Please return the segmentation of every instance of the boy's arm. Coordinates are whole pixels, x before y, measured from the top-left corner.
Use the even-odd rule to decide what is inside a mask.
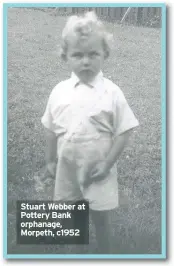
[[[114,142],[113,146],[106,159],[106,167],[109,171],[113,166],[116,161],[117,161],[119,156],[120,156],[124,149],[127,144],[128,144],[129,138],[133,130],[134,129],[131,129],[127,131],[116,137],[115,141]]]
[[[51,177],[55,177],[56,169],[56,162],[57,146],[57,142],[56,135],[52,132],[49,129],[45,128],[46,147],[45,153],[46,167],[43,168],[43,172],[41,168],[41,170],[39,176],[37,173],[34,177],[36,184],[35,183],[35,188],[37,192],[41,190],[42,191],[44,191],[44,183],[47,178]]]
[[[118,158],[122,152],[125,146],[127,145],[128,141],[133,129],[131,129],[127,131],[116,137],[116,138],[113,145],[111,150],[105,160],[97,165],[92,171],[91,174],[91,178],[98,179],[100,180],[101,179],[105,177],[118,159]]]
[[[135,117],[125,98],[125,97],[121,90],[117,87],[117,92],[115,95],[113,107],[114,121],[114,127],[113,125],[114,130],[115,140],[112,148],[105,160],[97,165],[92,171],[92,178],[100,180],[107,176],[108,173],[114,164],[117,160],[127,143],[130,135],[135,127],[139,125],[138,121]]]
[[[56,134],[47,129],[45,129],[46,145],[45,157],[46,163],[46,167],[49,172],[54,176],[55,175],[56,167],[57,151],[57,139]]]

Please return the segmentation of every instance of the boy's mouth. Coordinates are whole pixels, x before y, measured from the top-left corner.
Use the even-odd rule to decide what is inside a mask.
[[[82,74],[89,75],[93,74],[93,71],[90,69],[84,69],[79,72]]]

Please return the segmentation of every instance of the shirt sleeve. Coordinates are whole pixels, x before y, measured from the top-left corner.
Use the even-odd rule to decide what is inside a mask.
[[[121,134],[129,130],[138,126],[139,124],[138,120],[136,118],[125,97],[122,91],[119,88],[119,93],[118,93],[114,103],[115,106],[114,107],[115,112],[114,115],[114,136],[116,137]]]
[[[53,92],[51,92],[51,93],[48,100],[45,111],[41,119],[41,122],[45,128],[49,129],[50,131],[54,132],[54,126],[53,119],[51,111],[52,102]]]

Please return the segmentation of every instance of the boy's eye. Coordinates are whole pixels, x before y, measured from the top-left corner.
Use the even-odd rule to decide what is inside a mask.
[[[71,55],[73,56],[71,57],[80,57],[80,58],[84,55],[81,53],[75,53]]]
[[[100,54],[96,52],[91,52],[90,55],[92,57],[98,56]]]

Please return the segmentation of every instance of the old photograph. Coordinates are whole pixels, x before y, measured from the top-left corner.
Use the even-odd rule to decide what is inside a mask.
[[[70,254],[101,255],[140,255],[161,255],[164,242],[164,210],[162,206],[165,201],[163,187],[165,180],[165,173],[161,163],[165,158],[162,139],[165,132],[162,105],[165,110],[165,86],[162,86],[165,69],[162,63],[166,59],[161,45],[165,45],[164,34],[164,14],[162,6],[140,5],[120,6],[82,6],[59,5],[41,6],[12,6],[6,7],[6,29],[7,45],[6,49],[7,65],[7,99],[7,254],[62,254],[66,255]],[[46,235],[58,226],[56,239],[72,239],[64,242],[50,242]],[[80,207],[74,214],[71,227],[61,226],[63,219],[70,222],[71,212],[75,211],[77,201]],[[52,223],[48,224],[49,217],[48,210],[53,210]],[[23,234],[28,242],[23,241],[19,234]],[[49,202],[46,210],[44,202]],[[83,231],[83,240],[79,235]],[[50,233],[53,240],[54,234]]]

